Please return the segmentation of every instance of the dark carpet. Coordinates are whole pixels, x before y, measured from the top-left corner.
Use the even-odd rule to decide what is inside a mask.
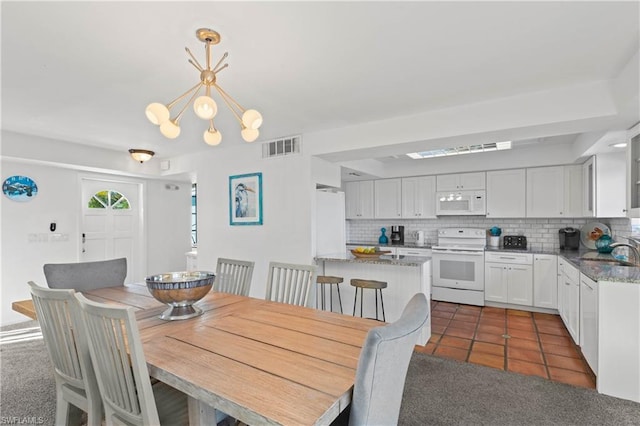
[[[399,423],[403,425],[640,425],[640,404],[599,394],[595,391],[552,382],[538,377],[531,377],[418,353],[414,353],[408,372]],[[50,362],[42,340],[33,334],[38,332],[28,328],[37,326],[36,321],[2,328],[0,338],[0,424],[54,424],[55,412],[55,386]]]
[[[600,394],[593,390],[557,383],[539,377],[517,374],[414,352],[408,372],[399,423],[406,425],[640,425],[640,404]]]

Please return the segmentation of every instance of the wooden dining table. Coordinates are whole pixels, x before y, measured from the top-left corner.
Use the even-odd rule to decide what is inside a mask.
[[[358,360],[367,331],[382,324],[377,321],[259,299],[212,291],[196,304],[205,312],[196,318],[173,321],[162,320],[158,317],[167,307],[152,297],[144,284],[130,284],[125,286],[105,288],[83,292],[89,299],[105,303],[134,307],[150,375],[187,394],[189,401],[189,419],[191,425],[215,425],[215,408],[247,424],[282,425],[304,425],[329,424],[350,404]],[[13,310],[35,318],[35,311],[29,301],[13,302]]]

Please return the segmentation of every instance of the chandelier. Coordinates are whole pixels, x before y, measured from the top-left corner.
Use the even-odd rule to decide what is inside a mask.
[[[263,121],[261,114],[253,109],[245,109],[217,84],[217,74],[228,66],[228,63],[221,64],[228,57],[228,51],[224,54],[214,67],[211,67],[211,46],[220,43],[220,34],[210,29],[202,28],[196,31],[196,38],[205,43],[206,59],[206,67],[202,67],[188,48],[184,48],[190,57],[187,61],[200,72],[200,82],[168,104],[152,103],[147,106],[145,112],[148,119],[154,124],[160,126],[160,132],[167,138],[174,139],[178,137],[180,133],[179,122],[188,106],[193,102],[193,108],[196,115],[200,118],[209,122],[208,128],[204,133],[204,140],[207,144],[215,146],[221,142],[222,138],[221,132],[215,128],[213,119],[216,115],[218,109],[215,100],[210,96],[212,88],[216,90],[224,102],[234,115],[240,125],[242,138],[247,142],[254,142],[259,135],[259,129]],[[189,99],[176,116],[172,119],[169,111],[179,102],[190,95]],[[204,95],[197,96],[204,87]]]

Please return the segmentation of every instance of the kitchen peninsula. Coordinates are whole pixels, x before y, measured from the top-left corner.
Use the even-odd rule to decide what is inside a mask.
[[[350,252],[343,252],[338,254],[319,256],[315,259],[318,265],[318,275],[327,275],[343,277],[345,282],[340,285],[343,312],[347,315],[353,314],[355,289],[350,283],[351,278],[366,279],[388,282],[388,286],[383,291],[384,306],[387,323],[395,321],[400,317],[405,306],[414,294],[421,292],[430,300],[431,286],[431,257],[391,256],[381,256],[377,258],[355,258]],[[375,319],[375,292],[367,289],[364,294],[363,316]],[[429,316],[417,343],[424,345],[429,339],[431,335],[431,314]],[[340,312],[337,303],[337,296],[334,288],[334,311]],[[359,314],[360,304],[360,298],[358,298],[356,313]]]

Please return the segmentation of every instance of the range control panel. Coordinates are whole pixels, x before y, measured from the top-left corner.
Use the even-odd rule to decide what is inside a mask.
[[[525,236],[518,235],[516,236],[509,236],[505,235],[503,238],[503,248],[520,249],[527,249],[527,240]]]

